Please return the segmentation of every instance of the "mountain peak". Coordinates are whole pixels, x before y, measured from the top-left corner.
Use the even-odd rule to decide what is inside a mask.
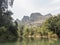
[[[53,14],[49,13],[44,16],[53,16],[51,15]]]
[[[22,19],[23,23],[24,22],[29,20],[29,16],[24,16]]]
[[[42,14],[38,13],[32,13],[30,17],[35,16],[42,16]]]

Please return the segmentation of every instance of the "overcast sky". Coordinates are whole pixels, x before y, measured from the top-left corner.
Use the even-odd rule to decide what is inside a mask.
[[[60,0],[14,0],[14,4],[12,10],[14,14],[13,17],[14,19],[18,19],[16,18],[21,19],[24,15],[29,16],[30,16],[31,13],[38,12],[44,15],[45,14],[52,13],[53,15],[56,14],[60,13]]]

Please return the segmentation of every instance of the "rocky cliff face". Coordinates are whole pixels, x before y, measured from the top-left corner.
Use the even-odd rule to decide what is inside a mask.
[[[29,16],[25,16],[22,18],[22,22],[24,22],[24,23],[29,21]]]
[[[42,18],[42,14],[38,13],[32,13],[30,17],[30,21],[37,21],[41,16]]]
[[[21,21],[22,23],[27,25],[30,26],[39,26],[47,19],[53,16],[51,14],[43,15],[39,13],[32,13],[30,17],[28,16],[24,16]]]

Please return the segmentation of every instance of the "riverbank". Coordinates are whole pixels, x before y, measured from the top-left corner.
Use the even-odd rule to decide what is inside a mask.
[[[41,35],[43,36],[39,35],[31,35],[25,36],[21,36],[19,37],[31,38],[47,38],[45,39],[49,38],[47,39],[52,38],[57,38],[59,37],[55,34],[51,34],[53,35]]]

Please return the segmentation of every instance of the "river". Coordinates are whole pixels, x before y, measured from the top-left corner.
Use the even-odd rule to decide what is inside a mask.
[[[22,37],[21,39],[14,42],[4,42],[0,43],[0,45],[60,45],[60,39],[45,39],[39,38],[41,39],[37,38],[38,39],[34,38],[25,38],[23,39]]]

